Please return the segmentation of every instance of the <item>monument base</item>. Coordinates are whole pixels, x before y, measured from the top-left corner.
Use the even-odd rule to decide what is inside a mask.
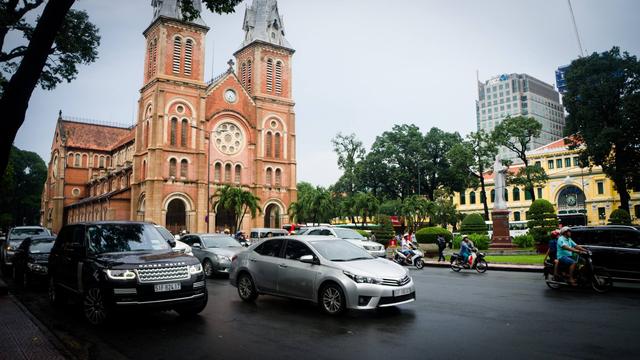
[[[491,242],[490,247],[492,249],[508,249],[515,248],[511,241],[511,237],[509,231],[509,218],[510,210],[494,210],[491,212],[492,216],[493,230]]]

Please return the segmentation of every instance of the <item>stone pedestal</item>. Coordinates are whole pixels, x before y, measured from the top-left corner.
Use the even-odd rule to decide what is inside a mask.
[[[509,231],[509,218],[510,210],[493,210],[492,213],[493,232],[490,247],[496,249],[506,249],[513,248],[516,247],[512,244]]]

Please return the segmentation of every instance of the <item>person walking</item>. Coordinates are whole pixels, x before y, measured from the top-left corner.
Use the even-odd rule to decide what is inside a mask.
[[[442,261],[446,261],[446,260],[443,253],[446,247],[446,241],[442,235],[438,235],[437,237],[438,255],[438,262]]]

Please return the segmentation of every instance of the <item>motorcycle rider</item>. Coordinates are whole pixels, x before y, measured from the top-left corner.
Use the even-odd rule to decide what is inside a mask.
[[[569,267],[569,283],[573,286],[577,285],[574,275],[576,265],[576,261],[572,258],[573,253],[581,253],[587,250],[581,246],[576,244],[571,238],[571,231],[569,227],[565,226],[560,231],[560,236],[557,242],[557,256],[559,265]]]
[[[461,242],[459,255],[465,267],[467,266],[469,257],[472,253],[471,249],[472,249],[469,238],[465,235],[462,240]]]
[[[405,235],[402,239],[401,246],[402,244],[402,249],[401,253],[405,256],[405,260],[410,263],[411,258],[416,254],[413,250],[413,245],[410,239],[410,235]]]
[[[558,230],[553,230],[551,233],[551,239],[548,244],[548,250],[545,255],[543,263],[547,263],[547,259],[554,264],[554,279],[557,278],[558,261],[557,256],[557,241],[560,234]]]

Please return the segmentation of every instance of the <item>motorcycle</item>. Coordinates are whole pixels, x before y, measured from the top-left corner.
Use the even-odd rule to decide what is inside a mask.
[[[478,273],[482,273],[486,272],[488,268],[488,264],[485,259],[485,253],[479,252],[475,249],[472,250],[472,255],[470,255],[470,261],[468,262],[464,261],[461,256],[457,253],[453,253],[450,258],[450,265],[452,270],[456,272],[460,272],[463,268],[470,269],[475,269]]]
[[[578,258],[574,272],[574,276],[576,281],[576,286],[581,287],[591,287],[596,293],[603,293],[609,290],[612,285],[612,281],[605,277],[597,275],[593,263],[591,250],[578,254]],[[554,262],[547,260],[544,264],[544,275],[545,281],[548,287],[555,290],[564,287],[572,287],[569,281],[568,269],[563,269],[561,264],[557,265],[562,267],[558,270],[558,274],[554,279]]]
[[[418,269],[422,269],[424,266],[424,260],[423,262],[424,253],[418,248],[413,249],[414,255],[410,259],[405,255],[398,249],[395,250],[393,260],[397,263],[401,265],[415,266]]]

